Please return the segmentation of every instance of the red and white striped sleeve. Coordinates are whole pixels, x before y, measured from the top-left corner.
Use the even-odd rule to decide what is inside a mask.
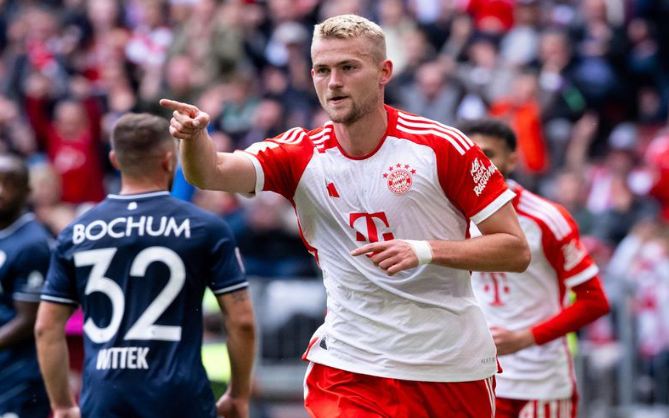
[[[485,220],[508,202],[512,200],[515,195],[507,186],[503,177],[485,154],[463,133],[457,129],[422,117],[399,111],[396,129],[401,132],[422,138],[436,152],[438,177],[442,188],[448,199],[456,205],[466,217],[477,224]]]
[[[522,191],[517,207],[518,212],[530,216],[539,221],[542,229],[542,244],[546,258],[556,272],[563,295],[569,288],[576,295],[574,303],[566,307],[557,315],[532,327],[532,331],[536,344],[543,344],[577,330],[609,312],[609,305],[598,276],[598,268],[580,240],[578,226],[568,212],[563,208],[526,191]]]
[[[244,151],[238,151],[251,160],[256,172],[256,184],[254,190],[254,194],[264,191],[272,191],[280,194],[288,199],[292,199],[301,177],[314,152],[314,145],[304,128],[294,128],[274,138],[253,144]]]

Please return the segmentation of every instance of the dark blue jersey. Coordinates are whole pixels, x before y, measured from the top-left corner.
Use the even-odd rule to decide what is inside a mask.
[[[50,252],[49,248],[50,236],[43,226],[37,222],[32,214],[25,214],[8,227],[0,231],[0,328],[16,317],[14,302],[19,301],[39,303],[41,290],[48,268]],[[30,339],[20,344],[6,348],[0,348],[0,406],[4,403],[7,395],[21,390],[25,385],[41,381],[34,340]]]
[[[110,417],[215,417],[215,402],[201,359],[202,332],[202,300],[206,286],[219,295],[245,288],[247,284],[234,239],[227,225],[219,218],[191,204],[172,197],[165,191],[138,195],[110,196],[67,227],[59,236],[52,258],[42,300],[56,303],[81,304],[84,314],[85,356],[81,408],[84,416],[99,418]]]

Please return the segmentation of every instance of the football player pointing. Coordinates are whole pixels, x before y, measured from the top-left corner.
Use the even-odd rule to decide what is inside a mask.
[[[392,63],[386,58],[385,39],[381,27],[357,15],[336,16],[316,26],[311,51],[313,64],[312,77],[318,98],[331,121],[312,131],[298,127],[236,153],[217,153],[206,131],[210,116],[191,105],[163,99],[160,104],[174,110],[170,132],[182,141],[182,160],[186,178],[198,187],[251,194],[269,190],[283,195],[294,205],[304,243],[320,264],[328,297],[326,322],[316,331],[303,358],[310,361],[305,382],[305,405],[312,417],[400,418],[491,417],[494,406],[494,375],[497,370],[494,343],[472,292],[469,270],[501,271],[523,271],[529,263],[530,252],[510,201],[514,195],[485,155],[461,131],[384,105],[384,89],[392,76]],[[485,236],[467,240],[467,224],[473,219]]]
[[[508,182],[516,194],[513,203],[532,251],[532,262],[524,273],[474,273],[472,277],[475,292],[490,325],[504,372],[497,377],[497,399],[496,418],[575,418],[577,410],[577,395],[570,355],[565,338],[566,334],[577,330],[608,312],[609,306],[598,277],[598,269],[580,240],[577,225],[565,209],[524,189],[513,181]],[[466,122],[459,128],[475,141],[505,177],[514,171],[517,159],[515,134],[508,126],[497,120],[488,119]],[[575,303],[569,304],[569,290],[575,293]],[[474,226],[472,236],[479,234]]]

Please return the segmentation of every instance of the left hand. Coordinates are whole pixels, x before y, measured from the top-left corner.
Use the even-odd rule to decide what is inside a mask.
[[[376,242],[364,245],[351,252],[352,257],[371,253],[369,256],[374,264],[385,271],[391,276],[397,272],[418,266],[419,261],[410,244],[400,239]]]
[[[228,390],[217,403],[217,413],[219,417],[228,418],[249,418],[249,399],[233,398]]]
[[[498,355],[508,355],[519,351],[535,344],[534,337],[530,329],[524,329],[515,331],[511,331],[501,327],[492,326],[490,329],[496,346],[498,351]]]

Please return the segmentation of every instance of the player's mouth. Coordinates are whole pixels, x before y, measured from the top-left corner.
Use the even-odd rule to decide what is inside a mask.
[[[341,103],[344,100],[348,98],[348,96],[333,96],[328,99],[328,100],[330,103],[337,104]]]

